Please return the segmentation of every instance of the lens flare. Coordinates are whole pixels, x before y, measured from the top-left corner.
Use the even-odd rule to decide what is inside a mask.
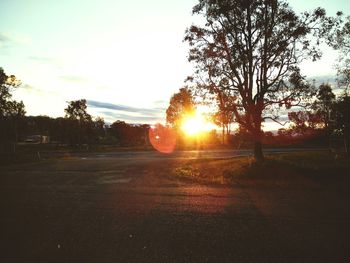
[[[149,129],[149,140],[152,146],[158,151],[162,153],[166,153],[168,154],[173,152],[175,148],[176,144],[176,135],[174,131],[169,127],[164,126],[160,124],[156,124],[155,126]]]

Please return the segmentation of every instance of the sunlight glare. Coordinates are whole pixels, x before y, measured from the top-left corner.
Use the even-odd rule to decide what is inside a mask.
[[[211,130],[213,128],[213,124],[206,120],[202,113],[196,110],[195,114],[189,115],[184,118],[182,123],[181,128],[188,136],[194,136],[198,135],[203,132]]]

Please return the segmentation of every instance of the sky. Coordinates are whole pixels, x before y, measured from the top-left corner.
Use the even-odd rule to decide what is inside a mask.
[[[8,75],[14,73],[22,82],[22,86],[13,92],[15,99],[23,100],[28,115],[47,115],[53,117],[64,116],[64,109],[69,101],[83,98],[88,101],[88,112],[94,116],[102,116],[109,124],[117,120],[122,120],[132,123],[147,123],[164,122],[165,114],[171,95],[184,85],[185,78],[192,73],[192,67],[187,60],[188,46],[183,40],[185,30],[196,20],[191,14],[192,7],[196,4],[197,0],[67,0],[0,0],[0,65]],[[319,77],[331,82],[335,73],[334,65],[337,54],[329,49],[325,49],[323,60],[313,63],[303,63],[302,72],[310,78]],[[350,13],[350,0],[319,1],[291,0],[290,4],[298,13],[319,6],[326,8],[328,14],[334,14],[339,10]]]

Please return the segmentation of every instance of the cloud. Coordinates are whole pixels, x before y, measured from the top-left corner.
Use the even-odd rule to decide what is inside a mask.
[[[158,105],[167,105],[165,104],[169,103],[169,101],[163,100],[158,100],[153,102],[155,103],[153,104]]]
[[[30,61],[35,63],[42,64],[45,66],[52,66],[58,69],[62,69],[63,67],[62,61],[59,60],[59,59],[51,57],[36,55],[32,55],[27,57]]]
[[[61,75],[63,76],[59,76],[59,78],[65,81],[72,82],[87,82],[87,79],[83,77],[75,75]]]
[[[42,56],[29,56],[28,59],[33,60],[38,62],[49,63],[53,63],[57,61],[54,58]]]
[[[128,112],[134,113],[138,113],[143,115],[145,114],[150,115],[154,117],[156,117],[156,115],[162,114],[164,113],[164,109],[158,108],[147,109],[143,108],[138,108],[124,105],[102,102],[90,100],[87,101],[88,106],[94,107],[95,108],[99,108],[112,110]]]
[[[164,114],[165,110],[158,108],[141,108],[133,107],[125,105],[115,104],[97,101],[91,100],[87,100],[87,105],[96,109],[104,109],[100,111],[99,110],[99,114],[104,115],[108,121],[115,122],[113,121],[120,120],[125,121],[129,123],[155,123],[164,121]]]
[[[327,74],[329,75],[321,75],[313,76],[309,78],[307,78],[308,81],[312,83],[317,87],[321,85],[323,83],[328,83],[334,87],[337,86],[336,80],[337,78],[337,76],[332,74]]]
[[[26,90],[30,91],[35,90],[40,90],[38,89],[33,86],[29,84],[23,84],[22,87]]]
[[[135,116],[126,114],[122,114],[114,112],[108,111],[99,112],[107,117],[114,119],[114,121],[119,120],[125,121],[129,123],[152,123],[161,122],[162,120],[162,118],[154,116]]]
[[[22,85],[21,84],[20,89],[22,89],[29,93],[33,93],[37,95],[38,96],[48,95],[57,97],[60,96],[59,93],[58,93],[54,91],[49,91],[38,88],[26,83]]]
[[[11,33],[12,34],[6,33],[4,33],[0,32],[0,47],[9,47],[13,45],[20,44],[27,44],[31,42],[31,40],[27,37]]]

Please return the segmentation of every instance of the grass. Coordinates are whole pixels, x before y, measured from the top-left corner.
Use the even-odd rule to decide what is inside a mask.
[[[171,175],[177,177],[208,183],[250,186],[257,185],[288,187],[289,186],[297,187],[298,186],[319,187],[325,184],[331,185],[334,184],[341,185],[342,182],[349,180],[350,176],[350,164],[348,156],[332,154],[328,152],[306,152],[304,153],[293,153],[273,155],[267,156],[265,162],[255,162],[252,157],[240,157],[222,160],[189,161],[178,166],[172,168]]]

